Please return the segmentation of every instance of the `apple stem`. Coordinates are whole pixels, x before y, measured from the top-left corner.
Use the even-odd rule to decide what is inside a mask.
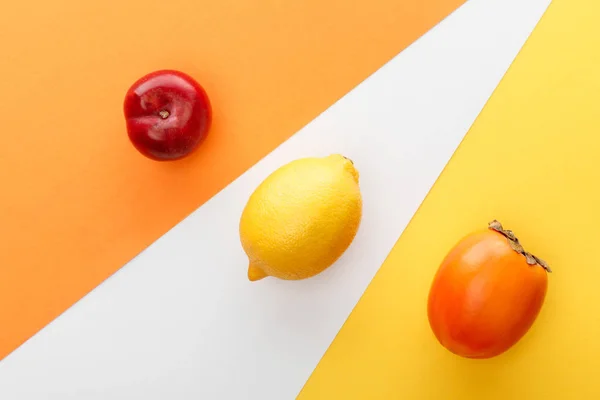
[[[163,110],[158,113],[161,118],[164,119],[168,118],[170,114],[167,110]]]

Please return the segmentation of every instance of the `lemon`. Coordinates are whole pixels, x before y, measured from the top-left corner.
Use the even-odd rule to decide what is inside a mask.
[[[325,157],[315,157],[298,159],[279,168],[264,180],[251,195],[241,215],[239,230],[242,246],[249,259],[248,277],[251,282],[270,276],[286,280],[297,280],[312,277],[329,267],[346,251],[356,235],[362,216],[362,199],[358,182],[359,174],[350,160],[338,154]]]

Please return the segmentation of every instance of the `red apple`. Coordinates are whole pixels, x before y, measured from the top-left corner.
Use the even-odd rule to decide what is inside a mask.
[[[133,84],[126,94],[124,105],[124,110],[129,138],[137,150],[152,160],[163,161],[180,159],[188,155],[196,149],[206,136],[211,123],[212,115],[209,99],[203,88],[191,77],[181,72],[172,70],[160,70],[146,75]]]

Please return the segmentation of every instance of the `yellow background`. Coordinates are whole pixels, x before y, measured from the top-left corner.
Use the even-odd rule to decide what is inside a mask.
[[[600,399],[600,262],[598,258],[600,215],[600,71],[600,2],[589,0],[555,0],[431,192],[306,385],[299,399]],[[441,347],[430,332],[426,316],[426,300],[433,275],[445,253],[464,233],[484,227],[493,218],[499,219],[507,228],[515,230],[528,249],[548,261],[554,272],[549,276],[549,289],[545,305],[534,327],[512,350],[494,359],[477,361],[458,358]]]

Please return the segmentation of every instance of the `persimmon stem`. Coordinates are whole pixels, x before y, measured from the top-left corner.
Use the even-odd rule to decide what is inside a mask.
[[[508,239],[509,244],[514,251],[524,256],[528,265],[538,265],[545,269],[549,273],[553,272],[545,261],[526,251],[517,238],[514,233],[510,230],[505,230],[500,222],[495,220],[488,224],[489,229],[493,230],[501,234]]]

